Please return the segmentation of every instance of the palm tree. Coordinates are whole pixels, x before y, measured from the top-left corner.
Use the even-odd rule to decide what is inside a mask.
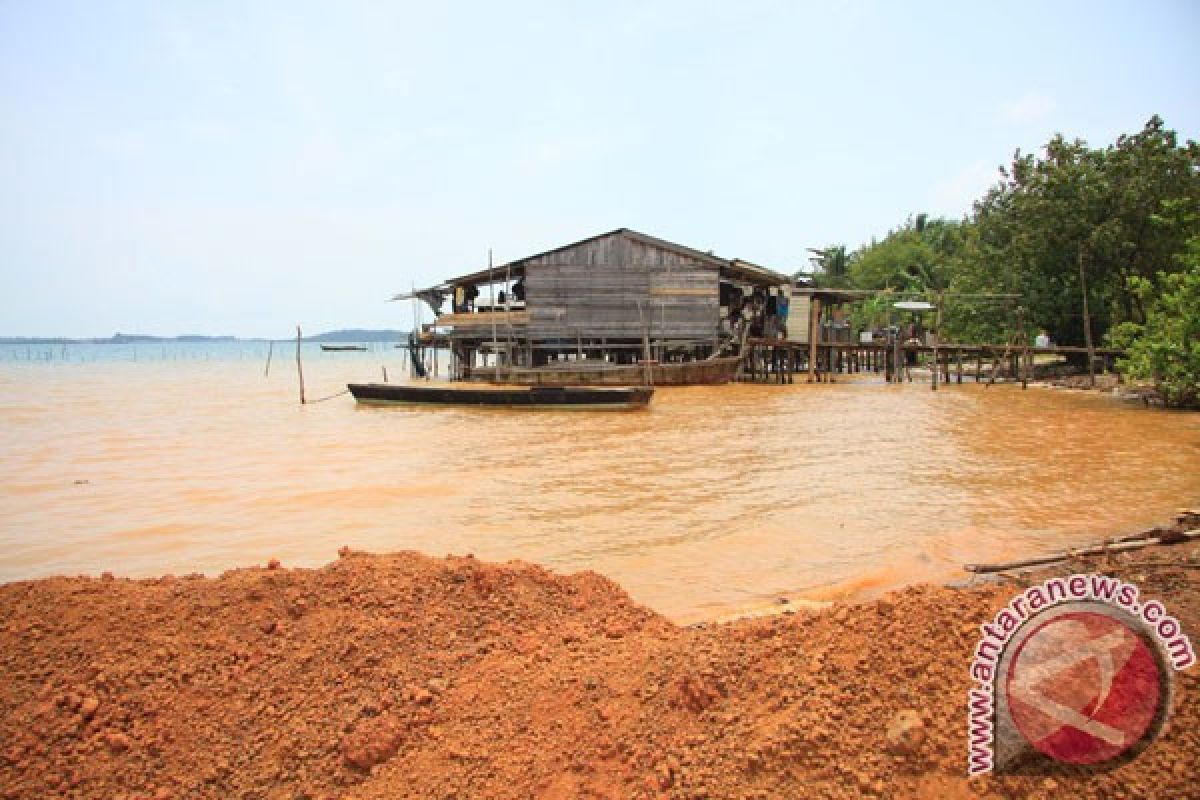
[[[844,245],[834,245],[821,249],[809,247],[809,252],[815,254],[809,259],[813,266],[812,276],[815,284],[822,288],[840,288],[848,285],[848,270],[850,258]]]

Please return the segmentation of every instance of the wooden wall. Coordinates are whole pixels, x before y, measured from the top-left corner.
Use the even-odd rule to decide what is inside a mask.
[[[595,240],[526,260],[525,287],[529,319],[528,332],[533,339],[574,338],[640,339],[647,328],[651,339],[711,339],[718,329],[718,268],[685,254],[660,248],[618,232]]]
[[[809,339],[809,334],[811,303],[810,297],[806,295],[793,295],[790,299],[786,324],[788,333],[787,339],[792,342],[801,343],[807,343]]]

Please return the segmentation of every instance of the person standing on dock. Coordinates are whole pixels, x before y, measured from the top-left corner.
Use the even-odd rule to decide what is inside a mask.
[[[1047,331],[1042,328],[1035,338],[1034,344],[1035,348],[1042,349],[1051,347],[1051,341]]]

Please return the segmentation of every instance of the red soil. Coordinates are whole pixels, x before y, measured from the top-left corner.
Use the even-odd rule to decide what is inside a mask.
[[[635,604],[612,582],[591,572],[561,577],[529,564],[490,565],[468,558],[347,554],[323,569],[246,568],[211,579],[193,576],[145,581],[61,577],[0,587],[0,798],[573,798],[972,797],[1193,797],[1200,754],[1200,668],[1177,675],[1174,715],[1161,738],[1136,760],[1107,774],[965,779],[967,669],[979,628],[1016,590],[992,585],[964,591],[920,585],[863,605],[684,629]],[[1105,568],[1163,598],[1196,642],[1200,634],[1200,545],[1125,555]]]

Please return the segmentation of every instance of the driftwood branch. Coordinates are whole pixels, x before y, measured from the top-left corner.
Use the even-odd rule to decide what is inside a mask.
[[[1088,547],[1068,550],[1033,558],[995,564],[972,564],[964,565],[965,570],[975,573],[996,573],[1058,563],[1075,558],[1102,555],[1137,550],[1152,546],[1175,544],[1190,541],[1200,540],[1200,529],[1178,533],[1164,532],[1156,536],[1112,542]]]

